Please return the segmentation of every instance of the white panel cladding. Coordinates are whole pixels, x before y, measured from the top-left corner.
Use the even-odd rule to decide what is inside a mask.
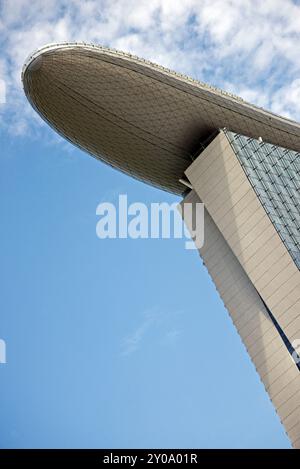
[[[300,298],[300,272],[291,257],[255,193],[234,152],[224,132],[220,131],[219,135],[213,141],[186,170],[186,175],[192,184],[195,191],[204,203],[206,208],[234,253],[257,290],[286,334],[290,341],[300,337],[300,313],[298,309]]]
[[[279,334],[271,320],[265,307],[248,276],[207,210],[205,210],[205,240],[204,245],[199,252],[208,270],[242,340],[269,395],[294,447],[300,447],[299,435],[297,433],[297,420],[299,416],[300,394],[300,374]],[[202,201],[193,189],[182,202],[196,203]]]

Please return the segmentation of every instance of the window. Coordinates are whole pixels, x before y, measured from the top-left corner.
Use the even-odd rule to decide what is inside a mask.
[[[300,153],[280,147],[248,137],[225,130],[226,135],[245,173],[262,204],[298,268],[300,269],[300,234],[299,230],[300,222]]]

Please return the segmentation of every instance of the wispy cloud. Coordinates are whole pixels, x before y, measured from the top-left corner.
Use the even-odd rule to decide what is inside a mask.
[[[182,330],[174,328],[173,328],[166,332],[166,333],[163,338],[162,343],[166,345],[171,345],[176,343],[178,339],[182,332]]]
[[[121,355],[126,356],[130,355],[135,352],[139,349],[144,338],[146,334],[150,328],[154,323],[156,318],[156,313],[151,311],[144,313],[142,322],[131,334],[124,338],[121,345],[122,349]]]
[[[77,0],[3,0],[0,7],[0,46],[4,53],[0,61],[0,79],[6,83],[6,104],[0,107],[0,121],[7,130],[19,134],[26,134],[30,129],[43,124],[30,107],[23,95],[20,80],[21,67],[28,54],[47,43],[65,41],[82,41],[99,43],[125,50],[215,85],[228,89],[272,110],[300,120],[299,80],[300,74],[300,58],[298,45],[300,40],[300,3],[290,0],[186,0],[89,0],[84,2]]]
[[[162,310],[158,308],[152,308],[143,313],[140,322],[134,330],[121,341],[121,356],[127,357],[135,353],[141,349],[148,335],[152,334],[152,344],[156,344],[171,345],[175,343],[182,331],[179,329],[171,325],[174,321],[174,317],[179,314],[178,310],[173,312]],[[153,333],[155,337],[153,339]]]

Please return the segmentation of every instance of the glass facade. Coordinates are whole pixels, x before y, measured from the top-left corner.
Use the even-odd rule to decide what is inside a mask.
[[[269,217],[285,245],[298,268],[300,271],[300,153],[280,147],[251,138],[226,130],[224,131],[243,169]]]

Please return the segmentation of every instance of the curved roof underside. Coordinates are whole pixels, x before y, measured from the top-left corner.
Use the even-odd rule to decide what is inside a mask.
[[[260,136],[267,142],[300,151],[300,125],[294,122],[263,110],[227,93],[128,54],[94,45],[68,43],[44,47],[29,57],[23,68],[22,77],[24,89],[28,100],[45,121],[61,135],[93,156],[130,175],[147,183],[176,194],[181,194],[185,188],[179,181],[206,139],[219,128],[226,127],[232,131],[256,138]]]

